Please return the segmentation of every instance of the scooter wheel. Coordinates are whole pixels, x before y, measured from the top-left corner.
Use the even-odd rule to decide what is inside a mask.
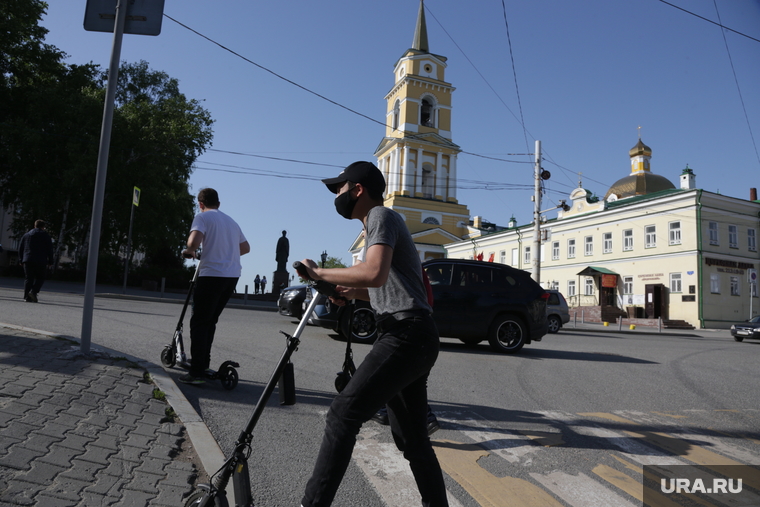
[[[224,366],[218,373],[218,377],[221,382],[223,387],[227,390],[232,390],[237,386],[239,377],[237,372],[235,368],[230,366]]]
[[[161,353],[161,361],[164,366],[169,367],[173,367],[176,362],[176,358],[172,346],[166,346]]]
[[[188,498],[184,504],[184,507],[229,507],[229,504],[225,495],[217,491],[212,493],[207,490],[201,490],[197,490]]]

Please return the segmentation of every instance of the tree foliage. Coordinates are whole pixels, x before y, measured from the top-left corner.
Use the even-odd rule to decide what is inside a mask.
[[[80,254],[86,252],[91,214],[107,74],[96,65],[68,65],[64,63],[65,53],[43,42],[47,30],[38,25],[47,5],[39,0],[4,0],[0,4],[0,116],[0,202],[14,214],[13,232],[17,237],[29,229],[36,218],[46,219],[59,251],[65,248]],[[197,100],[187,98],[180,91],[178,81],[140,61],[136,63],[122,63],[119,75],[106,182],[100,252],[117,256],[126,246],[134,185],[142,189],[140,204],[136,210],[132,238],[133,251],[145,252],[147,260],[171,264],[166,258],[175,255],[180,265],[179,254],[193,218],[193,198],[187,187],[194,161],[211,144],[213,119]]]

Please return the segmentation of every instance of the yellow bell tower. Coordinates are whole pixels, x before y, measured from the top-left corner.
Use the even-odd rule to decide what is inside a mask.
[[[394,69],[394,84],[387,96],[386,135],[374,153],[387,182],[385,205],[400,213],[404,218],[423,260],[444,256],[443,244],[461,240],[468,232],[469,210],[457,202],[457,155],[462,149],[451,140],[451,96],[455,88],[445,81],[446,57],[429,53],[424,7],[424,0],[421,0],[413,44],[396,63]]]

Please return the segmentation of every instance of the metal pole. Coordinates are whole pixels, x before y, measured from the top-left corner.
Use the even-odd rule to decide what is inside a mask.
[[[83,354],[88,355],[90,351],[94,299],[102,218],[102,211],[104,198],[108,156],[109,152],[114,105],[118,77],[120,56],[128,2],[124,0],[118,0],[116,7],[116,15],[112,50],[109,68],[97,167],[90,232],[83,311],[80,349]]]
[[[123,287],[123,294],[126,294],[126,290],[128,273],[130,261],[131,245],[131,239],[135,206],[133,201],[131,208],[130,219],[128,233],[128,237],[126,253],[124,274]]]
[[[541,141],[536,139],[535,145],[534,204],[534,224],[533,253],[532,263],[533,265],[533,277],[536,283],[541,284],[540,269],[540,247],[541,243],[540,232],[541,188],[541,169],[540,165],[541,157]]]

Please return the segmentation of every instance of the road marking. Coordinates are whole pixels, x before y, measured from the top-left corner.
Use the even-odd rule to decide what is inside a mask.
[[[603,464],[601,464],[593,469],[593,472],[607,482],[615,486],[629,495],[635,498],[643,505],[643,494],[646,490],[648,500],[655,500],[655,502],[647,504],[651,507],[680,507],[680,506],[649,487],[642,487],[642,483],[622,472]]]
[[[541,488],[524,479],[509,477],[498,478],[478,465],[477,461],[491,453],[476,445],[443,440],[434,442],[436,453],[444,471],[461,485],[478,503],[482,507],[563,507],[559,502]]]
[[[408,462],[393,443],[382,443],[377,440],[382,430],[366,424],[362,429],[354,450],[353,458],[385,504],[394,507],[403,507],[420,504],[420,495]],[[447,490],[447,495],[450,507],[462,507],[462,504]]]
[[[616,493],[604,487],[601,483],[582,473],[574,475],[558,471],[545,474],[531,473],[530,476],[567,503],[574,506],[593,507],[636,507],[632,503],[626,500]]]

